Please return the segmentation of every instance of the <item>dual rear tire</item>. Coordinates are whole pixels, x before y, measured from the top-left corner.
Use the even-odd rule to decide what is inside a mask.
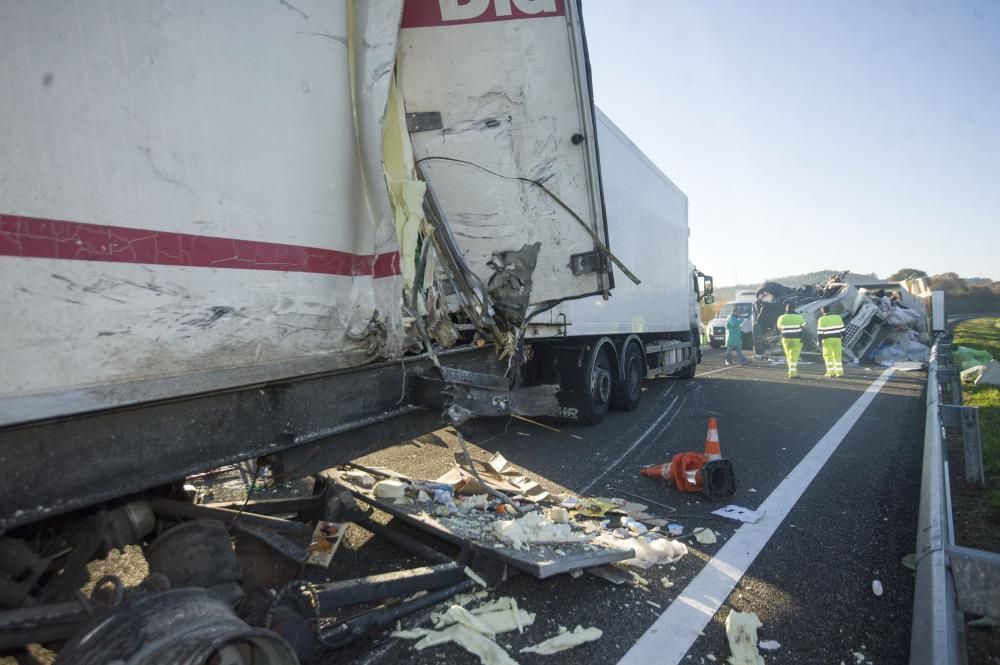
[[[560,400],[564,408],[565,415],[583,424],[594,425],[602,422],[610,408],[629,412],[637,407],[641,398],[643,379],[645,375],[645,365],[642,352],[638,344],[632,343],[624,349],[623,368],[621,372],[616,371],[610,345],[604,344],[591,350],[580,367],[564,368],[570,370],[570,375],[562,374]]]

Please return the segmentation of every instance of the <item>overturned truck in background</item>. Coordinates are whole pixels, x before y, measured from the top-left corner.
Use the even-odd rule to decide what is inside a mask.
[[[763,357],[782,355],[780,336],[775,323],[788,304],[806,319],[803,352],[819,352],[816,324],[823,306],[844,319],[843,353],[846,360],[860,363],[891,362],[899,360],[926,361],[929,354],[929,335],[932,320],[931,293],[926,279],[920,278],[897,282],[851,284],[846,281],[848,270],[832,275],[823,283],[793,288],[774,282],[766,282],[757,290],[753,308],[754,353]],[[934,299],[934,308],[943,308],[943,294],[937,293]]]

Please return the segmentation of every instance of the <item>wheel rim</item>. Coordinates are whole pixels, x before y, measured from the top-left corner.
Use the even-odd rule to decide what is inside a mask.
[[[610,398],[612,385],[610,369],[608,367],[605,353],[602,350],[595,362],[592,377],[591,389],[592,401],[595,406],[601,406],[609,402]]]
[[[638,397],[641,387],[641,369],[639,359],[635,353],[631,353],[628,362],[626,369],[626,389],[628,397],[633,400]]]

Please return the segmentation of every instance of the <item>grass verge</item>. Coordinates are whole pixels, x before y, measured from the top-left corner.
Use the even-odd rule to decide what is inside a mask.
[[[987,477],[987,493],[989,502],[994,509],[1000,510],[1000,386],[976,385],[963,386],[963,404],[979,407],[980,431],[983,453],[984,470]],[[954,344],[989,352],[996,359],[1000,359],[1000,318],[982,318],[961,322],[955,327]]]
[[[1000,386],[966,385],[963,389],[963,404],[979,407],[980,433],[986,482],[985,493],[976,484],[964,483],[962,440],[949,441],[949,458],[951,462],[952,501],[957,540],[960,545],[992,551],[1000,551]],[[1000,360],[1000,318],[980,318],[962,322],[956,326],[953,339],[954,344],[988,352],[994,358]],[[997,656],[1000,651],[1000,631],[969,628],[966,633],[966,646],[969,665],[994,665],[1000,661]]]

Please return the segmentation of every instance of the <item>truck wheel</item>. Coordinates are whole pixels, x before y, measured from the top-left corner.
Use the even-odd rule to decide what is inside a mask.
[[[589,375],[585,373],[581,375],[581,379],[586,382],[583,391],[582,408],[579,415],[580,422],[592,425],[600,423],[606,415],[610,405],[611,396],[612,374],[611,364],[606,347],[601,347],[592,357],[591,369]]]
[[[617,410],[630,411],[636,409],[641,399],[642,387],[642,382],[645,372],[644,364],[641,351],[637,344],[632,343],[628,345],[624,352],[623,375],[621,380],[615,383],[613,387],[611,406]]]

